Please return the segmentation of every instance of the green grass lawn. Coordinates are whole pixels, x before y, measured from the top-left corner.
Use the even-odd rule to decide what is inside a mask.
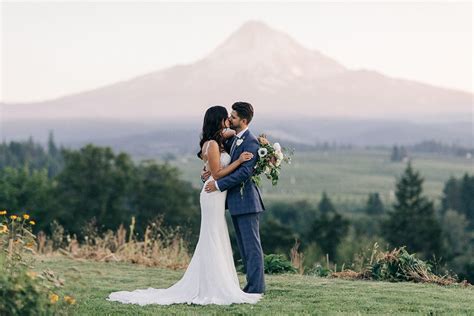
[[[330,313],[363,314],[400,314],[413,313],[422,314],[435,313],[458,314],[474,314],[474,289],[454,286],[445,287],[427,284],[378,282],[368,281],[354,281],[295,275],[284,275],[266,276],[267,292],[262,300],[256,305],[247,305],[236,304],[229,306],[197,306],[184,304],[167,306],[151,305],[143,306],[123,304],[106,301],[108,294],[113,291],[152,287],[159,288],[166,288],[178,280],[184,272],[153,268],[124,263],[107,263],[88,261],[81,261],[60,257],[39,257],[36,266],[38,271],[48,267],[67,280],[60,294],[65,295],[72,295],[78,300],[73,310],[77,315],[151,315],[174,314],[213,314],[220,315],[225,313],[246,314],[286,314],[315,313],[326,314]],[[241,282],[243,286],[244,276],[240,275]]]
[[[365,204],[369,192],[379,192],[384,203],[392,203],[395,198],[394,194],[396,178],[401,175],[406,167],[405,163],[394,163],[390,161],[390,150],[362,149],[349,150],[301,152],[296,152],[291,165],[284,165],[279,185],[273,188],[266,180],[263,188],[264,198],[266,202],[305,200],[318,202],[324,189],[336,205],[353,207]],[[413,158],[413,167],[420,172],[425,179],[424,186],[424,192],[438,204],[441,196],[445,181],[451,176],[460,177],[465,173],[474,174],[474,161],[462,157],[442,156],[431,154],[422,154],[414,153]],[[194,156],[190,156],[178,161],[173,161],[172,164],[181,170],[183,179],[191,182],[196,187],[201,188],[199,176],[202,163]]]

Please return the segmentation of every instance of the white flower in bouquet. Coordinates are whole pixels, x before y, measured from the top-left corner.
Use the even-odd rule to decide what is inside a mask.
[[[274,149],[277,153],[281,153],[281,147],[279,143],[274,143],[273,147]]]
[[[258,153],[259,157],[263,158],[267,155],[268,151],[267,148],[263,148],[265,147],[261,148],[258,151]]]

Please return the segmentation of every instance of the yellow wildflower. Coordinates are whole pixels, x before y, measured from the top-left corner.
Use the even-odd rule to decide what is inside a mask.
[[[8,227],[5,225],[0,225],[0,233],[4,233],[8,232]]]
[[[29,223],[32,225],[35,225],[35,221],[31,220]]]
[[[56,294],[52,293],[49,296],[50,301],[52,304],[56,304],[54,303],[58,302],[59,298],[60,297]]]
[[[77,302],[76,301],[73,297],[69,296],[65,296],[64,299],[68,304],[73,305]]]
[[[12,215],[9,217],[13,220],[15,220],[17,217],[17,215]]]
[[[27,214],[24,214],[23,217],[26,221],[27,220],[31,217]]]
[[[33,271],[29,271],[26,273],[31,279],[35,279],[37,277],[37,273]]]
[[[2,210],[1,212],[0,210],[0,215],[6,215],[7,213],[7,211],[6,210]]]

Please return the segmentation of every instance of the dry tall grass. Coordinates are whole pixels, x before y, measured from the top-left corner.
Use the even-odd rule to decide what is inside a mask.
[[[104,234],[100,234],[94,229],[89,229],[89,234],[84,237],[84,242],[80,243],[75,235],[64,235],[64,229],[58,224],[53,222],[52,226],[53,230],[51,236],[47,236],[44,232],[40,232],[37,237],[38,245],[37,249],[38,253],[46,255],[53,255],[59,253],[75,259],[86,259],[100,261],[128,262],[151,266],[174,269],[185,269],[189,263],[190,259],[187,245],[182,236],[178,231],[164,228],[159,220],[148,225],[145,231],[143,241],[138,241],[134,233],[135,229],[135,220],[133,217],[128,231],[122,224],[116,231],[107,230]]]

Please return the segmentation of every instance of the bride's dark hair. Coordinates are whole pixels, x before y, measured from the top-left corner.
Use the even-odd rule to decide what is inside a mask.
[[[206,112],[204,118],[202,131],[201,138],[199,145],[201,150],[196,155],[202,160],[202,148],[204,143],[209,140],[214,140],[219,144],[219,148],[223,148],[224,138],[221,133],[222,129],[222,121],[228,118],[228,113],[226,108],[222,106],[217,105],[209,108]]]

